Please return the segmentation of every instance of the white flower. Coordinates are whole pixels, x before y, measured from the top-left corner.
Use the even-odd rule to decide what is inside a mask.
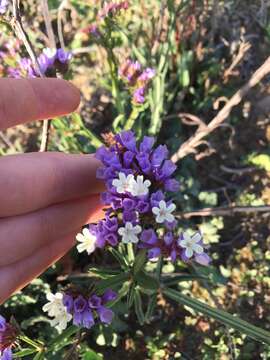
[[[49,47],[43,49],[43,53],[50,59],[55,57],[57,52],[57,49],[55,48],[47,48]]]
[[[95,251],[96,245],[95,247],[96,241],[96,236],[92,234],[91,233],[88,228],[84,228],[82,231],[82,233],[77,234],[76,239],[80,243],[77,247],[78,252],[81,253],[84,251],[85,251],[89,254],[93,253]]]
[[[118,177],[119,175],[119,178],[113,180],[112,185],[116,187],[116,191],[121,194],[128,192],[130,192],[131,188],[131,184],[134,179],[134,175],[130,174],[127,177],[124,173],[120,172],[119,171]]]
[[[50,321],[52,327],[53,325],[59,332],[63,331],[67,326],[67,323],[72,319],[72,315],[67,312],[66,308],[63,303],[63,294],[61,293],[51,294],[53,293],[48,293],[46,298],[50,301],[49,302],[45,304],[42,308],[44,312],[48,312],[48,315],[55,318]]]
[[[198,232],[191,236],[187,233],[185,231],[182,235],[182,239],[179,240],[178,243],[182,248],[185,248],[185,255],[187,258],[191,258],[195,252],[195,254],[202,254],[204,250],[202,245],[198,243],[202,241],[202,235]]]
[[[149,188],[151,184],[150,180],[143,180],[143,176],[137,176],[137,177],[136,181],[134,178],[131,182],[131,187],[130,191],[133,196],[140,196],[147,195],[149,191],[148,187]]]
[[[51,326],[56,328],[59,333],[60,333],[67,328],[68,322],[72,319],[72,315],[66,312],[63,312],[63,313],[51,320],[50,323]]]
[[[138,243],[139,239],[137,235],[142,231],[142,230],[141,226],[137,225],[133,226],[132,223],[128,222],[125,225],[125,227],[122,227],[118,229],[118,233],[122,236],[122,242],[125,243]]]
[[[176,209],[176,205],[173,203],[172,203],[167,207],[166,201],[162,200],[159,203],[159,207],[153,207],[152,210],[153,214],[156,215],[156,222],[158,223],[162,223],[166,221],[169,222],[173,222],[175,219],[174,215],[170,214]]]

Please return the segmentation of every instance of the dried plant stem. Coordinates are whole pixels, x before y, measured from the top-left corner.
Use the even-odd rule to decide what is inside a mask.
[[[41,0],[41,6],[44,19],[46,28],[47,35],[49,40],[50,47],[54,49],[56,46],[55,38],[52,26],[51,18],[48,5],[48,1],[46,0]]]
[[[13,19],[11,20],[11,24],[14,30],[14,31],[18,37],[23,43],[35,67],[38,72],[40,77],[43,78],[44,76],[40,68],[35,51],[31,43],[27,34],[24,29],[21,19],[20,8],[20,0],[13,0]],[[40,149],[41,153],[47,150],[49,137],[50,124],[50,120],[45,120],[43,124],[42,137]]]
[[[62,21],[63,11],[67,5],[68,4],[68,0],[62,0],[62,1],[58,9],[57,18],[57,26],[58,36],[60,43],[62,49],[65,49],[64,37],[63,34]]]
[[[261,66],[252,76],[248,82],[239,90],[233,96],[226,104],[217,115],[213,118],[211,122],[204,127],[199,127],[193,136],[181,145],[179,149],[171,158],[174,163],[191,153],[196,153],[196,147],[200,145],[202,139],[210,134],[214,130],[221,125],[221,124],[230,114],[233,108],[241,102],[243,98],[250,90],[252,88],[258,84],[264,77],[270,73],[270,56]]]
[[[260,213],[270,213],[270,206],[266,205],[264,206],[233,206],[225,207],[209,208],[205,208],[200,210],[189,212],[178,213],[175,215],[179,218],[190,219],[188,218],[195,217],[216,216],[233,216],[237,213],[249,214]]]
[[[11,25],[14,30],[14,31],[17,36],[23,43],[28,53],[40,76],[42,77],[42,73],[40,69],[39,63],[38,63],[36,54],[27,34],[24,29],[21,19],[20,8],[20,0],[13,0],[13,17],[11,21]]]
[[[55,49],[56,45],[55,38],[52,26],[51,18],[48,5],[48,1],[46,0],[42,0],[41,5],[46,28],[47,35],[49,39],[50,47],[50,48]],[[42,135],[41,139],[40,152],[44,152],[47,151],[48,147],[49,139],[51,124],[51,120],[45,120],[43,123]]]

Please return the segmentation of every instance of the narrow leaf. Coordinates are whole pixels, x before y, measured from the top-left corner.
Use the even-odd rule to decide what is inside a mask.
[[[169,298],[183,305],[185,305],[195,310],[196,311],[213,318],[218,321],[247,335],[255,340],[269,344],[270,344],[270,334],[268,331],[264,330],[226,312],[226,311],[214,308],[197,300],[172,289],[167,288],[162,292]]]
[[[143,326],[145,319],[142,307],[142,301],[140,292],[137,289],[135,292],[134,300],[135,306],[135,310],[138,320],[141,326],[142,324]]]
[[[147,250],[143,249],[138,254],[135,259],[133,270],[135,276],[140,270],[141,270],[144,265],[146,261],[146,251]]]

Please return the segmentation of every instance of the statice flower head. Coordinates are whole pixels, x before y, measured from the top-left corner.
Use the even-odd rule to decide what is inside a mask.
[[[12,360],[13,356],[12,355],[12,347],[18,335],[18,331],[11,323],[7,322],[5,318],[4,317],[0,315],[0,360]]]
[[[190,237],[184,232],[179,235],[177,218],[175,214],[176,205],[171,198],[171,192],[179,191],[179,182],[173,177],[177,167],[169,158],[169,151],[165,145],[154,146],[155,141],[153,137],[146,136],[138,143],[132,130],[128,130],[115,135],[109,134],[104,137],[108,145],[98,149],[96,156],[103,165],[97,170],[97,176],[105,182],[106,190],[101,196],[101,200],[106,207],[106,217],[95,224],[90,225],[89,229],[83,230],[84,234],[78,235],[77,240],[82,244],[78,244],[78,251],[87,251],[90,255],[96,248],[114,247],[120,244],[131,244],[136,249],[146,249],[148,258],[152,260],[162,256],[174,262],[178,259],[186,262],[195,261],[203,265],[208,265],[210,259],[206,252],[201,233],[197,233]]]
[[[130,59],[126,59],[121,65],[119,71],[119,75],[123,80],[132,93],[133,102],[136,104],[143,104],[145,101],[145,97],[147,93],[148,88],[151,81],[155,75],[156,71],[152,68],[143,69],[142,65],[137,61],[133,61]]]
[[[63,305],[68,313],[73,319],[73,324],[80,327],[84,327],[89,329],[97,323],[111,324],[114,314],[112,310],[107,306],[109,302],[114,300],[117,298],[117,294],[113,290],[107,289],[104,294],[100,296],[92,292],[89,297],[81,294],[77,294],[67,293],[63,296]]]
[[[118,15],[121,10],[127,10],[129,6],[129,1],[125,0],[126,1],[114,2],[106,2],[100,11],[99,10],[98,17],[99,19],[103,19],[107,17],[112,17],[116,15]]]

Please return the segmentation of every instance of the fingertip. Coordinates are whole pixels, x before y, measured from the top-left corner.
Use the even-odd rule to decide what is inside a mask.
[[[29,80],[36,96],[39,104],[39,109],[37,117],[39,119],[46,119],[52,117],[65,115],[70,113],[74,111],[78,108],[80,101],[80,93],[78,89],[71,83],[63,79],[51,78],[46,79],[33,79]]]
[[[79,106],[81,98],[80,92],[78,88],[68,81],[60,79],[57,79],[64,85],[60,85],[63,86],[63,96],[65,96],[67,106],[68,105],[69,106],[68,113],[74,112]]]

